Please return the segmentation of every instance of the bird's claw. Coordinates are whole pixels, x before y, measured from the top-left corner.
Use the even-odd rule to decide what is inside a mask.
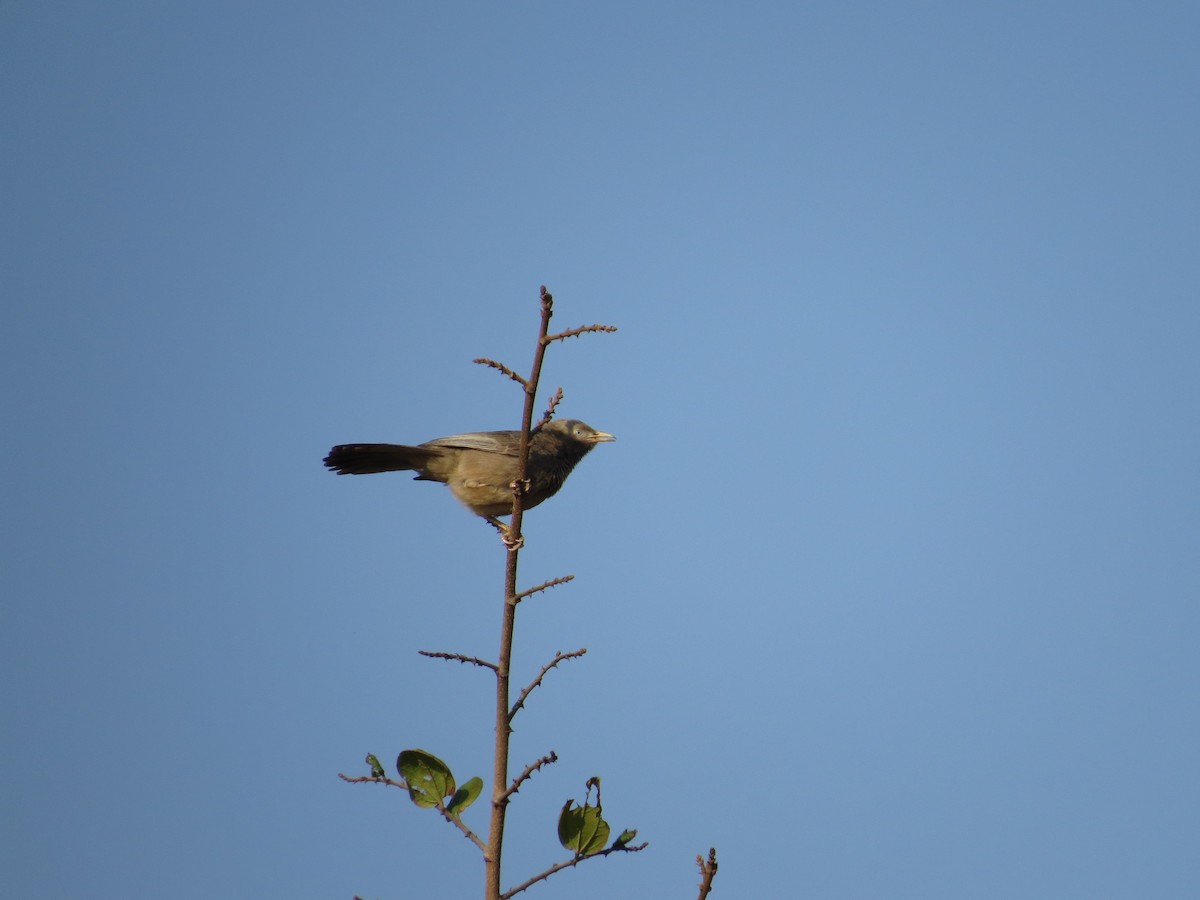
[[[515,538],[512,537],[511,530],[511,526],[501,521],[493,516],[484,516],[485,520],[495,528],[504,544],[510,551],[522,548],[524,545],[524,539],[523,535],[519,535]]]

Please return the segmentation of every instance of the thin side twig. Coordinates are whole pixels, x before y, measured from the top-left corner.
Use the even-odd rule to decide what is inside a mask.
[[[544,340],[548,343],[563,340],[570,337],[577,337],[585,333],[612,333],[618,330],[616,326],[598,324],[594,324],[589,326],[583,326],[547,336]]]
[[[526,379],[502,363],[488,358],[476,358],[471,362],[478,364],[497,370],[519,384],[524,388],[528,388],[528,383]]]
[[[520,602],[521,600],[534,594],[571,581],[575,578],[574,574],[555,578],[519,593],[514,598],[516,602]]]
[[[436,807],[445,820],[456,827],[486,855],[488,849],[486,844],[456,815],[448,810],[440,801]],[[404,781],[378,776],[362,776],[354,777],[339,773],[339,778],[348,783],[375,783],[409,790],[409,786]]]
[[[563,391],[560,385],[556,390],[555,394],[549,398],[546,410],[533,428],[534,432],[538,431],[552,420],[557,406],[561,403],[564,397]]]
[[[565,653],[559,651],[551,662],[544,665],[535,679],[522,690],[517,700],[513,705],[509,713],[508,719],[510,723],[517,713],[523,706],[530,693],[541,684],[547,673],[561,662],[565,660],[581,657],[587,653],[586,647],[578,650]]]
[[[528,780],[534,773],[546,765],[552,764],[558,761],[557,754],[552,750],[548,755],[542,757],[527,766],[514,780],[512,784],[505,793],[509,797],[517,792],[524,781]]]
[[[712,888],[712,881],[718,869],[715,847],[710,849],[707,861],[698,853],[696,859],[702,878],[699,888],[698,900],[705,900]]]
[[[440,800],[436,808],[442,815],[445,820],[456,827],[484,853],[485,859],[488,851],[487,844],[472,831],[456,814],[451,813]]]
[[[404,781],[378,776],[349,776],[343,773],[339,773],[338,777],[348,783],[376,783],[408,790],[408,786]]]
[[[418,654],[426,657],[454,661],[478,666],[490,669],[495,672],[498,666],[494,663],[474,657],[461,654],[448,652],[419,650]]]
[[[586,856],[580,856],[560,862],[501,895],[501,900],[507,900],[537,883],[562,870],[573,867],[584,861],[604,857],[615,852],[640,852],[648,846],[648,841],[636,846],[613,846]]]

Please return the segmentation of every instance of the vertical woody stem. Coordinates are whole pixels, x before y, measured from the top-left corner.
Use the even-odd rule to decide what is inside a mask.
[[[552,313],[553,298],[543,285],[541,289],[541,325],[531,373],[526,386],[519,452],[518,474],[508,539],[501,642],[496,673],[495,741],[493,780],[493,797],[485,869],[487,900],[499,900],[501,893],[501,863],[505,820],[508,801],[507,790],[510,735],[510,669],[517,602],[517,573],[522,531],[523,504],[528,461],[530,434],[539,379],[546,348],[549,324]]]

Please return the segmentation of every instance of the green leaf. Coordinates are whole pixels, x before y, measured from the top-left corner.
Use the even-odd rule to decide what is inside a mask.
[[[469,807],[480,796],[483,786],[483,780],[477,776],[472,778],[456,792],[448,805],[448,811],[457,814]]]
[[[589,806],[572,808],[574,801],[569,799],[562,809],[558,826],[559,839],[564,848],[571,851],[577,856],[588,856],[604,849],[610,833],[610,826],[602,819],[600,808]]]
[[[368,753],[365,759],[366,763],[371,767],[371,777],[378,778],[382,778],[386,777],[386,773],[379,760],[374,754]]]
[[[418,806],[427,808],[439,806],[444,798],[455,793],[456,787],[452,773],[444,762],[423,750],[415,749],[402,751],[397,758],[397,769],[407,784],[412,801]]]
[[[623,847],[634,840],[637,834],[637,829],[625,829],[614,843],[614,847]]]

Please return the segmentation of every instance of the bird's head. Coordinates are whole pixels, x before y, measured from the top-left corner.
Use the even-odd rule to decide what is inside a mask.
[[[555,432],[571,440],[591,446],[603,442],[611,442],[616,440],[614,435],[593,428],[580,420],[567,419],[565,420],[554,420],[544,425],[541,430]]]

